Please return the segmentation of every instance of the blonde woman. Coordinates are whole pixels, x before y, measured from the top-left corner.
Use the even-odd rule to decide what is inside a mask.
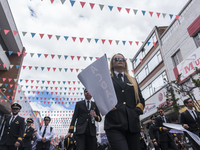
[[[131,77],[128,72],[128,68],[126,60],[122,54],[118,53],[113,56],[110,62],[110,70],[111,76],[116,94],[118,102],[116,106],[106,115],[105,120],[104,128],[106,132],[107,137],[111,146],[113,150],[139,150],[140,148],[140,124],[139,115],[143,114],[143,110],[145,105],[144,103],[145,103],[140,90],[136,81],[135,78]]]

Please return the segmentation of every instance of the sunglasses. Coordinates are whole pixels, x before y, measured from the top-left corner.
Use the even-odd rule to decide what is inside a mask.
[[[164,111],[160,111],[157,113],[162,113]]]
[[[20,110],[17,108],[12,108],[12,110]]]
[[[188,103],[193,103],[193,101],[188,101]]]
[[[116,63],[118,61],[121,59],[121,61],[126,62],[126,59],[124,58],[115,57],[114,59]]]

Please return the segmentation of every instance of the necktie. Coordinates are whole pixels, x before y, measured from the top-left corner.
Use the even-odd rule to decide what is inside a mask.
[[[46,132],[46,125],[43,133],[42,136],[43,138]]]
[[[193,110],[192,112],[195,120],[197,120],[197,118]]]
[[[87,100],[87,108],[89,111],[89,100]]]
[[[12,119],[10,123],[11,124],[13,122],[15,117],[13,116],[12,115]]]
[[[123,83],[122,78],[123,75],[120,73],[118,75],[118,79],[120,83]]]

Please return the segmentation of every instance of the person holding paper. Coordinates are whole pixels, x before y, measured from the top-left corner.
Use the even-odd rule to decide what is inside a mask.
[[[77,145],[77,150],[85,150],[83,149],[90,150],[96,150],[96,141],[97,143],[96,136],[96,130],[95,121],[100,122],[101,120],[101,116],[99,112],[98,108],[95,103],[96,102],[91,101],[92,96],[90,94],[87,90],[86,88],[84,91],[85,100],[77,102],[75,108],[71,123],[70,125],[69,132],[67,135],[67,137],[72,135],[70,134],[74,132],[74,126],[77,119],[76,128],[76,135],[75,137]]]
[[[139,87],[137,83],[135,78],[131,77],[128,72],[128,68],[126,60],[122,54],[119,53],[114,55],[111,59],[110,64],[110,72],[118,102],[117,103],[117,104],[111,111],[107,113],[105,117],[104,127],[108,139],[112,149],[115,150],[139,150],[140,148],[140,122],[139,117],[142,113],[143,115],[143,111],[145,104],[145,102],[143,98]]]
[[[186,129],[195,134],[199,137],[200,137],[200,112],[198,111],[193,110],[194,104],[194,102],[190,99],[186,99],[185,101],[184,99],[184,104],[187,108],[187,110],[182,113],[181,114],[181,123],[185,129]],[[200,150],[200,146],[189,136],[188,135],[190,142],[191,140],[192,145],[198,150]]]
[[[159,108],[158,111],[159,115],[156,117],[155,122],[156,127],[159,132],[159,141],[161,149],[162,150],[177,150],[177,148],[175,144],[174,140],[172,136],[168,131],[168,128],[164,127],[163,124],[164,123],[170,123],[170,119],[166,116],[164,114],[164,110],[161,108]]]

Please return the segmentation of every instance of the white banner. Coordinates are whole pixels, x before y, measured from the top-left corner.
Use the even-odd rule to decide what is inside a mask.
[[[178,124],[167,123],[163,123],[164,126],[174,129],[187,132],[195,142],[199,145],[200,145],[200,138],[195,134],[183,128],[182,125]]]
[[[95,102],[98,107],[98,108],[103,116],[107,114],[112,108],[114,108],[117,103],[117,100],[114,88],[109,71],[108,66],[106,55],[103,56],[90,65],[80,73],[79,73],[78,77],[81,82],[90,93],[93,97]]]

